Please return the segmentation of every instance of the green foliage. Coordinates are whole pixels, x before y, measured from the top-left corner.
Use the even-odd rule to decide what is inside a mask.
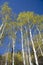
[[[15,56],[14,56],[15,65],[23,65],[22,54],[19,53],[14,53]],[[1,59],[0,59],[0,62],[2,62],[3,63],[2,65],[5,65],[5,60],[6,60],[7,53],[2,56],[0,56]],[[8,53],[8,61],[7,62],[8,62],[8,65],[10,65],[12,63],[12,58],[10,53]],[[4,60],[2,61],[2,60]],[[3,62],[4,61],[4,63]],[[3,58],[4,58],[4,59]],[[2,59],[2,60],[1,60]]]
[[[11,9],[8,5],[8,3],[5,3],[5,4],[1,6],[1,12],[2,18],[2,22],[6,22],[11,21],[11,13],[12,13]]]

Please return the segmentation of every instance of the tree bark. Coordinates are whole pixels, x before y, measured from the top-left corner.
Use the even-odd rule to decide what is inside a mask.
[[[33,49],[35,58],[36,65],[40,65],[38,63],[38,60],[36,52],[34,45],[34,43],[32,37],[31,29],[29,29],[30,37]]]
[[[38,27],[37,26],[38,33],[39,31],[40,40],[42,41],[41,33]],[[41,54],[43,57],[43,53],[39,43],[38,43]],[[43,42],[42,43],[43,45]]]
[[[13,43],[12,47],[13,45],[12,50],[12,55],[13,53],[12,60],[12,65],[14,65],[14,53],[15,41],[13,37],[12,39]]]
[[[28,50],[29,58],[29,64],[32,65],[33,65],[32,62],[31,57],[31,55],[29,43],[28,33],[27,35],[28,32],[26,28],[24,29],[26,29],[27,39]]]
[[[25,56],[24,52],[23,43],[23,37],[22,26],[21,28],[21,38],[22,50],[23,60],[23,64],[26,65],[25,62],[25,57],[24,54]]]
[[[0,39],[1,39],[4,32],[4,30],[6,26],[6,24],[5,24],[0,35]]]

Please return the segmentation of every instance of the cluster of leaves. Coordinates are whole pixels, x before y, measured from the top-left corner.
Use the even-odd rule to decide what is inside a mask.
[[[14,62],[15,60],[15,65],[23,65],[23,63],[22,54],[18,52],[19,53],[15,53],[14,60],[15,58]],[[0,54],[0,65],[5,65],[5,62],[7,53],[2,56]],[[8,53],[8,59],[7,63],[8,61],[8,65],[12,64],[12,58],[10,53]],[[43,57],[40,55],[38,56],[39,64],[42,65],[43,65],[43,63],[42,60],[43,62]],[[35,65],[35,60],[33,55],[32,57],[32,61],[34,65]]]
[[[15,60],[15,65],[23,65],[22,54],[18,53],[15,53],[14,60],[15,58],[14,62]],[[7,53],[2,56],[0,56],[0,64],[5,65],[6,57]],[[7,60],[8,64],[8,65],[12,64],[12,59],[11,61],[12,58],[10,53],[8,53],[8,62]]]
[[[24,12],[20,13],[17,17],[16,16],[12,14],[12,10],[11,9],[8,5],[8,3],[5,3],[2,7],[1,5],[1,9],[0,13],[1,11],[2,22],[4,22],[4,24],[7,23],[6,26],[5,30],[9,30],[7,31],[9,33],[8,31],[11,30],[10,31],[13,29],[10,30],[11,27],[14,29],[16,28],[17,30],[19,26],[20,27],[26,25],[27,27],[27,25],[32,28],[34,24],[35,25],[36,25],[41,29],[39,30],[43,29],[43,27],[42,29],[43,24],[40,23],[43,23],[43,15],[39,15],[34,13],[35,12]],[[16,18],[16,20],[16,21],[12,19],[14,19]],[[15,31],[11,32],[13,33]],[[40,26],[40,24],[41,24],[41,25]],[[4,30],[4,32],[5,32],[5,31]],[[15,18],[14,18],[14,17],[15,17]],[[11,35],[12,35],[12,34],[11,34]]]

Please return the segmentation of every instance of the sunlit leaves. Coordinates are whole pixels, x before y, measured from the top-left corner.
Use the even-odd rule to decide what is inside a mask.
[[[12,13],[11,9],[8,5],[8,3],[5,3],[5,4],[1,6],[1,10],[2,20],[3,22],[7,22],[11,20],[11,13]]]
[[[2,7],[2,12],[4,15],[7,14],[11,14],[11,8],[9,8],[8,3],[5,3]]]

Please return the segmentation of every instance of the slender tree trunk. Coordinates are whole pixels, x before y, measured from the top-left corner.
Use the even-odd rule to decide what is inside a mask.
[[[24,29],[26,29],[27,39],[28,50],[29,56],[29,64],[32,65],[34,65],[32,63],[31,54],[29,44],[29,40],[27,32],[28,34],[28,32],[26,28]]]
[[[28,65],[29,64],[28,59],[27,49],[28,51],[27,47],[27,43],[25,38],[25,47],[26,51],[25,49],[26,57],[26,65]]]
[[[21,28],[21,37],[22,49],[23,60],[23,64],[26,65],[25,61],[25,57],[24,54],[25,56],[24,52],[23,43],[23,37],[22,26]]]
[[[8,48],[7,57],[6,55],[5,65],[9,64],[8,63],[8,55],[10,43],[9,42]]]
[[[38,42],[38,38],[37,41],[41,54],[43,57],[43,53],[39,43]]]
[[[12,38],[13,44],[13,54],[12,61],[12,65],[14,65],[14,52],[15,42],[14,38]]]
[[[34,45],[34,43],[32,37],[31,29],[29,29],[30,37],[33,49],[35,58],[36,65],[39,65],[38,62],[36,51]]]
[[[7,54],[5,62],[5,65],[9,64],[8,63],[8,52]]]
[[[4,32],[4,30],[6,26],[6,24],[5,24],[2,30],[2,33],[0,35],[0,39],[1,39]]]
[[[42,41],[41,33],[38,27],[37,26],[37,30],[38,30],[41,41]],[[43,57],[43,53],[39,43],[38,43],[41,54]],[[43,45],[43,42],[42,43]]]
[[[40,39],[42,39],[41,34],[41,33],[38,27],[37,28],[37,29],[39,33]]]
[[[0,27],[0,32],[2,30],[3,24],[2,22],[2,25]]]
[[[30,65],[33,65],[31,55],[29,44],[29,39],[28,42],[28,49],[29,57],[29,61]]]

